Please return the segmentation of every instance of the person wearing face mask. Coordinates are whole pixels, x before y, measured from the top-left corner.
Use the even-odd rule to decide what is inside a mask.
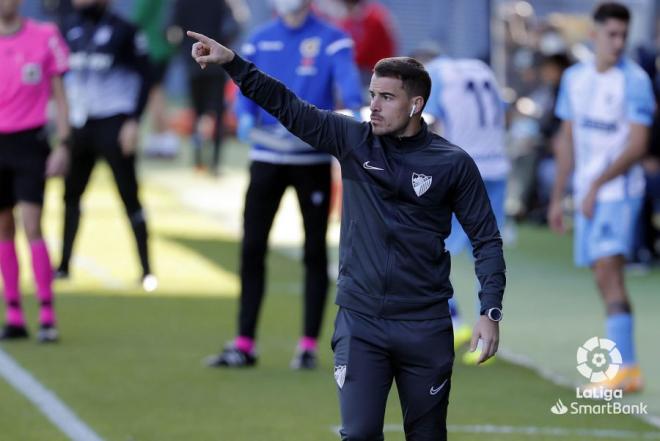
[[[331,186],[331,157],[326,153],[317,151],[304,141],[290,133],[272,116],[247,97],[239,96],[236,109],[239,122],[239,137],[252,144],[249,188],[245,197],[244,230],[241,252],[241,288],[238,335],[220,354],[208,358],[208,365],[226,367],[251,366],[256,363],[255,345],[257,321],[264,294],[265,276],[265,258],[269,233],[281,199],[287,187],[294,186],[298,197],[305,231],[304,258],[304,327],[291,367],[295,369],[312,369],[317,363],[317,346],[328,289],[326,238]],[[276,19],[255,31],[242,48],[243,55],[289,87],[304,99],[322,109],[333,109],[338,101],[345,108],[357,111],[361,104],[359,73],[353,61],[353,42],[346,34],[324,22],[310,11],[311,0],[274,0],[273,5],[278,15]]]
[[[73,127],[71,167],[65,181],[65,211],[61,261],[56,271],[56,278],[68,278],[74,242],[77,233],[81,214],[80,202],[98,157],[104,158],[110,166],[135,237],[142,272],[141,277],[143,287],[148,291],[155,289],[157,282],[151,270],[148,251],[148,238],[145,214],[138,196],[138,184],[136,174],[136,152],[138,137],[138,123],[146,103],[150,87],[149,74],[150,68],[145,37],[131,24],[109,10],[109,0],[72,0],[76,12],[64,22],[63,33],[71,51],[70,60],[70,70],[66,75],[64,81],[70,109],[70,122]]]
[[[475,350],[480,339],[483,345],[479,361],[484,362],[497,352],[504,290],[506,281],[502,242],[484,183],[475,162],[465,151],[430,131],[421,115],[431,92],[431,78],[420,62],[408,57],[385,58],[376,64],[370,85],[370,122],[359,122],[349,117],[320,109],[300,99],[282,83],[258,70],[256,66],[215,41],[195,32],[187,33],[199,41],[192,46],[191,56],[203,67],[219,63],[240,88],[241,92],[275,117],[287,130],[320,151],[334,155],[342,164],[343,200],[336,303],[339,307],[331,343],[335,362],[334,374],[339,399],[342,423],[340,434],[342,441],[382,441],[387,398],[395,379],[402,407],[405,436],[408,441],[447,441],[446,421],[454,355],[452,327],[448,301],[454,291],[449,279],[450,257],[444,242],[451,230],[451,217],[455,214],[472,243],[476,274],[480,283],[481,316],[473,331],[471,350]]]

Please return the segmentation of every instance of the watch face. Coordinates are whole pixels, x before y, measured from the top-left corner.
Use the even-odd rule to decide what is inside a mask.
[[[488,317],[493,321],[501,321],[502,319],[502,315],[503,315],[501,310],[497,308],[491,308],[488,312]]]

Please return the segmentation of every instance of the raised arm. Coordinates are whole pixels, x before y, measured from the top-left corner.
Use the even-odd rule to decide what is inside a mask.
[[[314,106],[300,99],[280,82],[260,71],[251,63],[247,62],[229,49],[204,35],[189,31],[187,35],[198,40],[192,47],[192,56],[203,69],[210,63],[221,64],[246,97],[251,99],[280,121],[289,131],[313,147],[331,154],[341,159],[353,148],[357,146],[369,134],[369,126],[330,111],[319,110]]]

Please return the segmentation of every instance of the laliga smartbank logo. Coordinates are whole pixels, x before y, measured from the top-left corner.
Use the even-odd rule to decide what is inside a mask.
[[[622,364],[622,357],[614,341],[604,338],[592,337],[577,349],[577,371],[591,382],[585,386],[576,388],[576,400],[601,400],[598,404],[575,401],[565,404],[559,399],[550,409],[553,414],[558,415],[613,415],[618,414],[635,415],[648,414],[647,405],[641,402],[636,404],[626,404],[619,402],[623,397],[623,390],[616,387],[616,378]]]
[[[616,348],[616,344],[611,340],[603,338],[593,337],[585,342],[577,351],[577,369],[582,375],[593,383],[600,383],[605,381],[614,379],[619,370],[622,363],[622,359],[620,351]]]

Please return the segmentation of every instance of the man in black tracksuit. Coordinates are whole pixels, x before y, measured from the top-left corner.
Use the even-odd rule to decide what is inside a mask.
[[[338,386],[342,420],[342,440],[382,440],[385,405],[392,381],[396,380],[403,410],[406,439],[410,441],[437,441],[446,439],[446,416],[453,359],[453,336],[447,301],[454,294],[449,280],[450,257],[444,248],[444,240],[450,234],[451,214],[455,213],[472,242],[477,276],[480,282],[481,317],[474,329],[471,350],[475,349],[479,338],[483,343],[481,363],[497,352],[505,276],[502,242],[483,182],[475,163],[464,151],[429,131],[420,115],[430,91],[430,78],[420,63],[410,58],[382,59],[375,67],[370,86],[372,115],[370,123],[359,123],[350,118],[319,110],[299,99],[282,84],[266,75],[225,47],[202,35],[188,32],[200,41],[193,46],[192,56],[203,67],[210,63],[221,64],[243,93],[276,117],[291,132],[312,146],[337,156],[341,164],[344,187],[337,303],[339,307],[332,344],[335,354],[335,378]]]
[[[70,111],[70,120],[73,127],[71,167],[65,181],[65,212],[61,262],[56,273],[57,278],[66,278],[69,274],[69,266],[81,216],[80,202],[98,157],[104,158],[111,169],[134,234],[142,270],[142,283],[147,292],[155,288],[156,281],[151,272],[148,251],[148,235],[145,217],[138,195],[138,185],[135,168],[138,131],[138,122],[146,103],[150,87],[149,73],[150,69],[146,39],[136,27],[112,12],[108,5],[108,0],[72,0],[76,11],[65,20],[62,31],[70,50],[70,69],[64,80]]]

